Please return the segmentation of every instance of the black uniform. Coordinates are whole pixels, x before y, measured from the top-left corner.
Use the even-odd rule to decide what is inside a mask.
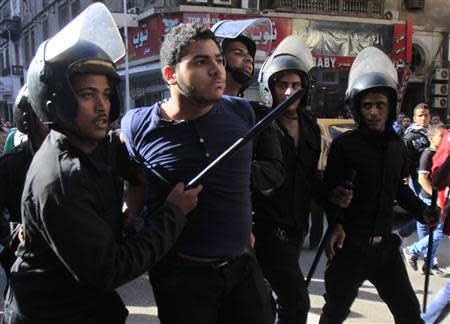
[[[343,210],[338,220],[342,225],[346,235],[343,248],[338,250],[325,273],[326,294],[321,323],[342,323],[348,315],[359,288],[365,280],[370,280],[377,289],[381,297],[387,304],[394,316],[396,323],[421,323],[419,303],[412,288],[399,250],[400,240],[396,235],[391,234],[393,201],[397,200],[399,204],[413,215],[420,215],[425,207],[402,180],[408,175],[406,150],[404,144],[391,128],[385,133],[370,133],[360,126],[359,128],[341,135],[332,142],[324,180],[326,185],[330,190],[343,182],[342,176],[349,169],[355,170],[357,174],[354,184],[353,199],[349,207]]]
[[[15,259],[14,253],[18,243],[17,235],[21,221],[21,199],[27,171],[31,162],[35,152],[30,141],[26,141],[15,147],[11,151],[0,158],[0,215],[0,242],[5,248],[0,255],[0,261],[8,277],[10,269]],[[9,215],[9,219],[5,218],[7,212]]]
[[[278,135],[282,151],[285,171],[286,175],[283,184],[277,189],[261,193],[254,193],[253,197],[254,223],[255,247],[258,259],[263,269],[264,273],[278,297],[278,316],[281,323],[297,323],[306,322],[307,315],[310,305],[308,293],[298,261],[303,240],[303,227],[308,217],[311,199],[314,192],[318,185],[317,166],[320,155],[320,131],[314,118],[307,112],[298,110],[300,132],[298,146],[295,147],[294,139],[290,136],[287,130],[281,123],[277,122]]]
[[[117,144],[115,136],[106,139],[88,156],[70,144],[64,134],[52,130],[35,156],[28,172],[22,200],[25,241],[19,244],[18,257],[12,268],[10,286],[6,302],[5,323],[124,323],[128,311],[114,289],[146,271],[161,258],[172,245],[185,224],[186,219],[174,205],[166,204],[152,216],[152,224],[144,228],[142,232],[134,237],[123,240],[122,231],[123,218],[121,214],[123,186],[119,176],[133,180],[133,175],[126,149]]]
[[[254,140],[254,152],[251,170],[251,191],[254,192],[269,190],[279,187],[283,183],[285,175],[283,165],[283,159],[279,141],[277,129],[273,123],[263,130]],[[258,122],[264,118],[269,112],[268,108],[255,102],[250,102],[255,112],[256,120]]]

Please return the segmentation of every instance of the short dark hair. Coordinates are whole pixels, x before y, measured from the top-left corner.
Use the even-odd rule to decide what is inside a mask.
[[[361,109],[361,103],[363,98],[370,94],[381,94],[385,96],[388,100],[389,104],[389,110],[391,111],[395,111],[396,105],[396,95],[395,90],[389,87],[379,86],[380,87],[375,87],[364,90],[359,93],[356,97],[354,101],[356,101],[354,103],[358,109]],[[394,112],[393,117],[395,118],[396,114]]]
[[[183,23],[174,27],[169,33],[164,36],[164,41],[161,47],[160,56],[161,70],[166,66],[174,66],[181,61],[181,60],[187,53],[188,46],[192,43],[199,40],[206,40],[210,39],[214,41],[220,50],[219,44],[218,46],[214,33],[207,27],[197,24],[187,24]]]
[[[420,103],[417,105],[416,106],[413,111],[413,116],[415,116],[418,110],[424,109],[430,111],[430,110],[429,106],[425,103]]]

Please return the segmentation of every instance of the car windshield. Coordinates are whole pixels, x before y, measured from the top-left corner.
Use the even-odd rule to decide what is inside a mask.
[[[343,133],[349,130],[354,129],[356,125],[354,124],[343,124],[339,125],[330,125],[329,129],[330,133],[332,139],[336,138],[338,135]]]

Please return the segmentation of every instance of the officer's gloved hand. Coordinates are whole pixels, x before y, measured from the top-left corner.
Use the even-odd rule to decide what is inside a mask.
[[[427,206],[422,215],[422,220],[418,220],[423,224],[427,225],[430,227],[435,227],[440,224],[441,212],[441,210],[437,207],[435,207]]]

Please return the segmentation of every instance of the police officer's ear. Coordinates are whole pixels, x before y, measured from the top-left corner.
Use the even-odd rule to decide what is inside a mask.
[[[175,66],[171,66],[167,65],[163,68],[162,72],[165,80],[168,85],[175,85],[177,84],[176,75]]]

